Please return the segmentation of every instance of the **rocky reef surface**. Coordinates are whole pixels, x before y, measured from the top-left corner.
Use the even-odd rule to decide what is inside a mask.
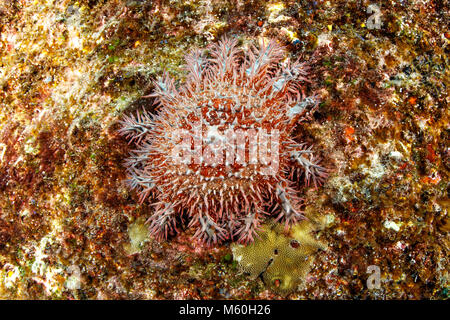
[[[450,136],[448,103],[449,61],[448,3],[444,1],[147,1],[133,0],[93,1],[12,0],[0,2],[0,299],[219,299],[445,299],[449,297],[449,204]],[[231,242],[209,247],[191,240],[192,231],[187,230],[166,241],[154,241],[144,223],[154,208],[149,204],[139,204],[138,195],[126,186],[124,162],[129,152],[127,141],[117,133],[123,116],[141,108],[152,109],[153,100],[143,97],[152,91],[151,81],[165,71],[180,82],[186,74],[182,67],[184,54],[194,47],[203,48],[224,36],[237,38],[242,46],[262,38],[275,39],[285,47],[291,58],[313,59],[314,89],[320,92],[321,102],[310,121],[304,123],[297,135],[320,150],[323,162],[331,171],[327,181],[319,189],[304,189],[300,194],[306,201],[306,216],[319,226],[306,235],[300,231],[294,242],[274,237],[279,242],[297,249],[297,239],[321,244],[301,286],[282,295],[273,287],[281,282],[267,283],[267,276],[246,274],[233,254]],[[379,284],[368,286],[373,270],[380,270]],[[267,261],[267,249],[248,256]],[[277,264],[283,266],[282,280],[289,272],[279,254]]]

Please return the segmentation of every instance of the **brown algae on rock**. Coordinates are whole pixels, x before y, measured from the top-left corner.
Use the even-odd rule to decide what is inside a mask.
[[[294,291],[300,287],[304,286],[306,277],[312,266],[316,253],[321,250],[325,250],[326,246],[314,237],[313,232],[319,229],[316,224],[309,220],[304,220],[286,231],[283,224],[273,223],[264,225],[258,234],[259,237],[252,244],[247,246],[236,244],[232,245],[233,256],[239,267],[244,273],[248,273],[254,279],[261,277],[265,285],[275,292],[282,295],[286,295]]]

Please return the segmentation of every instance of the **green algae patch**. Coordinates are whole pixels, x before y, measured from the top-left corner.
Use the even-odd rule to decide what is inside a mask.
[[[124,245],[124,248],[127,253],[131,255],[140,252],[145,242],[148,241],[148,228],[145,224],[145,219],[141,217],[129,226],[128,230],[128,234],[130,241]]]

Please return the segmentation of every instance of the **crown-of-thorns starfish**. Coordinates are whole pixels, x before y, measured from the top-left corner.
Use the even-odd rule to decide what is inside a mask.
[[[173,80],[166,74],[154,83],[155,88],[151,95],[160,104],[155,115],[145,111],[124,118],[120,132],[137,146],[126,162],[130,187],[138,189],[141,203],[151,194],[156,198],[155,210],[148,221],[151,233],[159,240],[179,232],[180,218],[187,217],[190,221],[189,226],[197,229],[194,236],[208,245],[229,239],[243,243],[252,242],[264,215],[274,215],[277,220],[284,221],[287,227],[304,217],[301,208],[303,200],[297,196],[298,181],[292,181],[294,177],[302,177],[306,186],[311,182],[316,186],[323,183],[328,171],[319,165],[319,159],[313,155],[311,148],[291,137],[296,125],[309,118],[319,101],[315,96],[305,97],[304,86],[308,81],[308,65],[299,61],[292,63],[286,59],[284,49],[273,40],[259,48],[251,46],[245,53],[237,47],[237,40],[224,39],[217,44],[211,46],[206,54],[196,49],[186,56],[186,68],[188,73],[185,83],[177,88]]]

